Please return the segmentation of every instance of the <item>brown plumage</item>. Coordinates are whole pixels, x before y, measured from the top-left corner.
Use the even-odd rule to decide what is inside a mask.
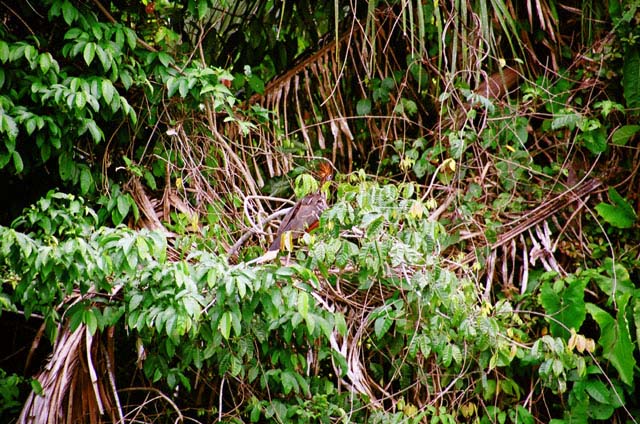
[[[280,251],[282,235],[289,231],[293,240],[300,237],[305,233],[314,229],[318,226],[320,214],[327,208],[327,202],[326,197],[319,188],[318,192],[311,193],[299,200],[291,209],[283,219],[273,241],[267,251]],[[331,179],[332,175],[332,170],[330,165],[323,163],[319,165],[319,172],[321,179],[320,186],[321,188],[324,182]]]

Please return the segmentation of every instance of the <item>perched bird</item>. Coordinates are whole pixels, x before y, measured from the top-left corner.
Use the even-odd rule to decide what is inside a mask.
[[[283,235],[290,233],[293,240],[297,239],[305,233],[314,229],[318,226],[320,214],[327,208],[327,200],[325,194],[320,190],[325,182],[331,180],[332,176],[332,166],[324,162],[319,165],[318,173],[321,178],[319,188],[316,192],[310,193],[298,201],[285,216],[278,229],[275,237],[268,249],[268,252],[278,252],[281,248]]]

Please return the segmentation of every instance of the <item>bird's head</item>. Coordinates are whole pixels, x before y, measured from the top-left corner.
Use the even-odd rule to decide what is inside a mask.
[[[320,178],[320,182],[321,186],[324,182],[332,180],[333,175],[333,170],[332,165],[328,162],[321,162],[318,166],[318,175]]]

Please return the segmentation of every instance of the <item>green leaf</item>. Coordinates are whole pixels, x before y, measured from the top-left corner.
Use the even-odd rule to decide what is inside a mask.
[[[593,280],[604,293],[611,299],[614,295],[616,300],[620,294],[629,293],[633,293],[635,290],[635,286],[630,276],[629,272],[624,265],[608,257],[603,260],[602,266],[603,272],[595,273],[592,276]]]
[[[105,72],[109,70],[112,66],[111,55],[99,45],[97,45],[96,48],[96,53],[100,62],[102,65],[103,69]]]
[[[97,330],[98,324],[95,312],[93,309],[89,309],[91,310],[86,310],[84,313],[84,321],[87,326],[87,328],[91,335],[95,334],[96,330]]]
[[[107,104],[111,104],[111,103],[116,91],[111,81],[107,79],[103,79],[101,83],[101,93],[103,98],[106,102]]]
[[[127,42],[128,45],[131,50],[135,49],[137,44],[137,37],[136,32],[129,28],[124,28],[124,32]]]
[[[4,168],[11,160],[12,158],[12,154],[10,153],[4,153],[0,152],[0,169]]]
[[[548,282],[544,283],[541,288],[540,301],[545,311],[550,317],[550,331],[553,336],[560,336],[566,339],[570,338],[570,332],[565,329],[564,326],[578,330],[585,319],[586,313],[584,298],[584,290],[589,279],[583,278],[577,278],[569,277],[570,280],[567,287],[558,292],[554,289],[552,284]]]
[[[144,298],[143,294],[137,293],[133,295],[132,296],[129,302],[129,311],[132,311],[136,309],[142,302]]]
[[[283,371],[281,374],[281,382],[283,389],[284,394],[289,394],[293,389],[296,393],[300,390],[296,379],[292,372],[288,371]]]
[[[79,303],[69,308],[67,312],[67,316],[69,317],[69,324],[71,331],[75,331],[80,325],[84,319],[84,304]]]
[[[582,141],[583,141],[586,148],[594,154],[598,154],[604,152],[607,147],[607,137],[604,128],[597,128],[597,129],[586,131],[581,134]]]
[[[590,396],[595,400],[600,403],[605,404],[609,402],[609,392],[607,388],[603,382],[599,380],[591,380],[586,383],[585,389]]]
[[[303,291],[299,291],[298,294],[297,305],[297,309],[301,316],[306,320],[308,316],[309,308],[309,297],[307,293]]]
[[[634,355],[634,346],[630,336],[628,323],[626,319],[626,309],[631,295],[627,293],[620,296],[618,304],[618,311],[615,319],[605,311],[593,304],[589,303],[585,306],[588,312],[598,324],[600,328],[600,337],[597,343],[603,348],[603,357],[607,359],[617,370],[622,381],[630,387],[633,383],[633,372],[636,362]]]
[[[120,74],[120,79],[126,91],[130,88],[133,83],[133,78],[130,73],[126,71],[122,71]]]
[[[73,103],[77,109],[83,109],[86,105],[87,101],[86,94],[83,92],[77,92],[73,97]]]
[[[370,99],[364,98],[366,99],[361,99],[357,102],[356,109],[358,115],[362,116],[370,114],[371,110],[372,104]]]
[[[119,213],[122,217],[124,217],[128,214],[130,206],[129,198],[122,194],[117,197],[117,209]]]
[[[30,118],[24,123],[27,134],[32,135],[36,128],[36,118]]]
[[[622,82],[624,97],[627,103],[627,107],[632,108],[636,108],[640,107],[640,50],[636,47],[629,47],[624,58],[624,62],[622,70],[623,74]]]
[[[166,67],[173,63],[173,57],[167,53],[163,52],[159,52],[158,54],[158,58],[161,63]]]
[[[87,65],[91,65],[91,63],[93,60],[95,56],[96,48],[96,44],[92,42],[88,42],[85,46],[83,53],[83,57]]]
[[[5,63],[9,60],[10,55],[10,51],[9,46],[6,41],[0,40],[0,62]]]
[[[67,0],[65,0],[62,5],[61,7],[62,9],[63,17],[67,25],[71,25],[77,17],[78,10]]]
[[[614,204],[610,204],[602,202],[595,207],[596,210],[601,217],[609,224],[617,228],[631,228],[635,223],[637,216],[632,206],[612,187],[608,189],[609,198]]]
[[[512,422],[522,424],[534,424],[536,421],[531,413],[525,408],[521,405],[517,405],[515,413],[515,417],[512,417]]]
[[[232,315],[230,311],[226,311],[222,316],[218,325],[218,329],[224,338],[227,340],[229,339],[232,326]]]
[[[259,421],[261,416],[261,409],[259,403],[255,403],[252,407],[252,409],[250,415],[250,420],[253,424]]]
[[[338,312],[334,314],[334,316],[335,328],[341,336],[345,336],[347,333],[348,328],[346,322],[344,315]]]
[[[186,97],[189,92],[189,80],[185,79],[186,78],[182,78],[178,81],[180,81],[178,89],[179,93],[182,98],[186,98]]]
[[[203,20],[209,12],[210,9],[208,0],[199,0],[197,7],[198,16],[198,20]]]
[[[94,120],[88,120],[86,123],[86,127],[89,131],[93,140],[95,143],[99,143],[103,138],[103,133]]]
[[[265,85],[263,80],[261,78],[254,74],[252,74],[248,79],[247,81],[250,88],[255,92],[259,94],[263,94],[265,89]]]
[[[69,181],[73,177],[75,170],[75,164],[70,154],[66,153],[61,153],[58,159],[59,169],[59,175],[63,181]]]
[[[385,315],[376,319],[374,325],[374,330],[377,338],[380,339],[386,334],[392,325],[393,321],[390,317]]]
[[[169,97],[173,97],[176,92],[179,88],[181,79],[172,76],[168,78],[166,82],[167,90],[167,96]]]
[[[307,314],[306,318],[304,318],[307,329],[308,334],[311,335],[313,334],[315,328],[316,322],[314,315],[310,314]]]
[[[12,154],[13,163],[15,169],[18,174],[22,172],[24,168],[23,162],[21,157],[19,153],[15,150]]]
[[[4,144],[8,146],[9,142],[15,141],[18,135],[19,131],[16,123],[14,119],[10,116],[6,114],[3,114],[0,108],[0,133],[5,132],[7,135],[7,137]],[[12,153],[12,149],[8,149],[11,151]]]
[[[563,114],[556,115],[552,121],[551,125],[551,129],[554,130],[560,129],[566,127],[573,130],[582,118],[579,114],[572,111],[564,111]]]
[[[636,133],[640,130],[640,125],[624,125],[615,131],[612,136],[612,143],[616,145],[622,146],[626,145],[629,139]]]
[[[80,170],[80,183],[81,193],[84,194],[88,193],[93,181],[92,177],[91,172],[88,166],[82,166]]]
[[[30,384],[31,388],[36,394],[41,395],[44,393],[43,388],[41,384],[37,379],[33,378],[30,380]]]
[[[51,62],[52,58],[50,54],[48,53],[44,53],[38,56],[38,64],[40,68],[42,73],[45,74],[47,73],[51,66]]]

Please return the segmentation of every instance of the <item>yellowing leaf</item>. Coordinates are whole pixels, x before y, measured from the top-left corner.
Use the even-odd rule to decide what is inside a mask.
[[[418,219],[422,218],[424,211],[424,207],[421,201],[415,200],[412,205],[410,209],[409,214],[412,218],[417,219]]]

